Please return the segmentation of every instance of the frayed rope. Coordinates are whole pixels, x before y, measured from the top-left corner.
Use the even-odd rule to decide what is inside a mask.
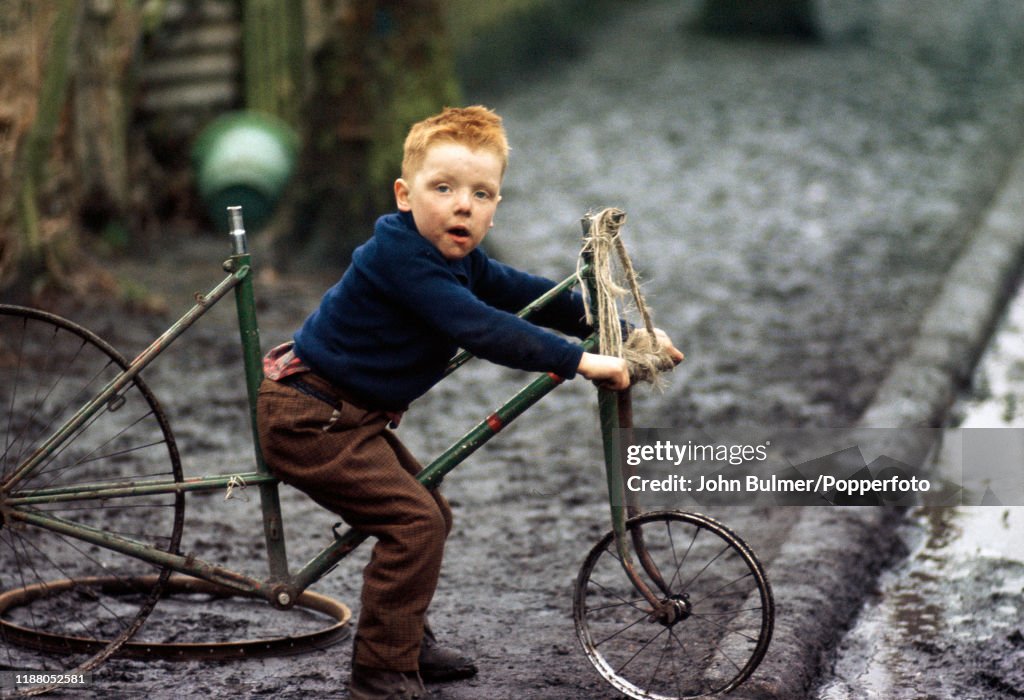
[[[638,277],[619,233],[626,220],[626,213],[616,208],[607,208],[597,213],[588,215],[589,226],[577,268],[578,275],[582,272],[585,257],[589,256],[593,269],[597,298],[593,300],[585,284],[583,290],[587,322],[593,325],[596,319],[599,329],[599,352],[626,359],[632,383],[642,381],[658,385],[660,373],[675,368],[675,363],[665,350],[660,347],[654,335],[654,328],[650,313],[639,287]],[[629,301],[640,316],[646,333],[633,331],[624,341],[620,319],[624,317]]]

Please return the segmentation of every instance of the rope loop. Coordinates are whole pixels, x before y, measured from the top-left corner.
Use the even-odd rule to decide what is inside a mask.
[[[248,487],[243,477],[239,475],[232,475],[228,481],[224,501],[239,498],[244,501],[249,501],[248,496],[242,493]],[[234,493],[237,488],[241,496],[238,496]]]
[[[673,369],[675,364],[666,351],[661,348],[655,336],[651,315],[639,286],[639,277],[632,263],[620,234],[626,219],[625,211],[615,208],[607,208],[587,216],[589,226],[577,268],[578,275],[582,272],[585,256],[590,258],[595,281],[596,299],[591,298],[590,290],[584,285],[584,299],[588,323],[598,325],[599,353],[624,358],[629,366],[631,382],[643,381],[657,385],[660,373]],[[622,319],[627,315],[630,305],[640,316],[644,332],[631,331],[624,339]]]

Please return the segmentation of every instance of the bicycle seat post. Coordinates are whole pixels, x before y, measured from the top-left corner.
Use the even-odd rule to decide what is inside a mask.
[[[244,255],[248,253],[247,246],[246,233],[244,227],[241,206],[229,206],[228,208],[230,223],[230,234],[232,238],[232,255]]]
[[[228,261],[229,269],[239,280],[235,290],[237,314],[241,339],[253,443],[257,472],[264,474],[270,474],[259,445],[256,411],[256,405],[259,387],[263,379],[262,361],[250,256],[248,252],[241,206],[228,206],[228,211],[232,244],[232,258]],[[287,583],[289,576],[279,497],[276,483],[260,483],[261,506],[263,514],[264,528],[271,579],[280,583],[279,591],[271,601],[278,608],[288,608],[295,604],[297,593]]]

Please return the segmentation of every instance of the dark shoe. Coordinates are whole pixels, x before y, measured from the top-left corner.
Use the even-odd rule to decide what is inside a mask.
[[[419,655],[419,672],[424,682],[441,682],[469,678],[477,674],[477,668],[472,660],[455,651],[439,645],[430,627],[426,625]]]
[[[353,663],[349,686],[349,697],[353,700],[416,700],[427,696],[419,676],[416,672],[402,672],[371,668]]]

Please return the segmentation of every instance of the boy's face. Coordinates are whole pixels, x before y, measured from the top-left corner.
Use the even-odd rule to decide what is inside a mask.
[[[434,245],[446,259],[455,260],[463,258],[479,245],[493,224],[493,217],[500,198],[502,164],[499,155],[487,149],[471,149],[461,144],[450,142],[443,142],[430,146],[419,169],[407,180],[399,178],[394,186],[398,209],[412,214],[420,234]]]

